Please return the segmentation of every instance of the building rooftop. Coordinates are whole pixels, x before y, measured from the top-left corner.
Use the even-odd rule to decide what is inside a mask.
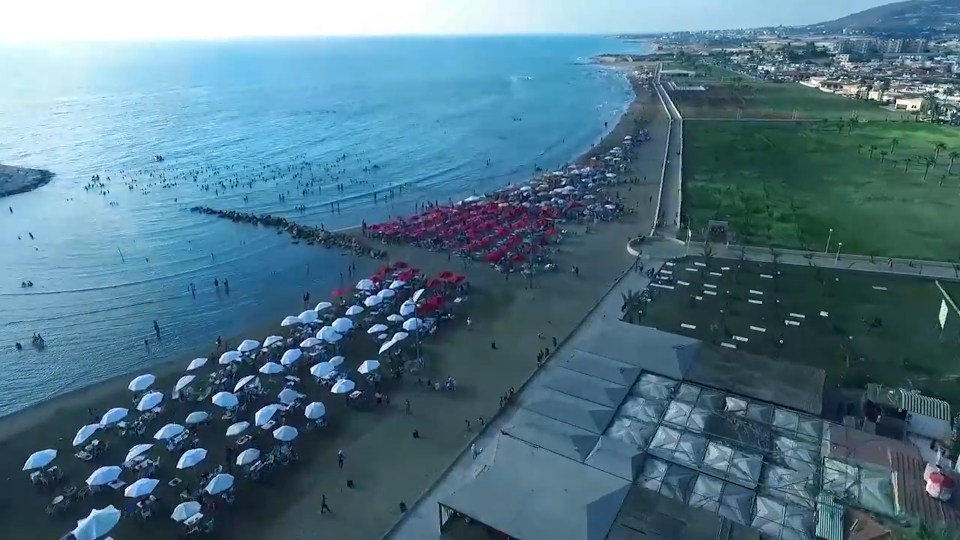
[[[898,409],[903,409],[908,412],[926,416],[949,422],[951,421],[950,406],[946,401],[901,389],[896,389],[884,387],[878,384],[870,383],[867,387],[866,396],[871,402]]]

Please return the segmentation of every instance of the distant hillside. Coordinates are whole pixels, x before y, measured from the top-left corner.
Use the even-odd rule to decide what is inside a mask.
[[[898,33],[917,34],[933,32],[960,31],[960,0],[909,0],[884,5],[849,15],[832,21],[815,24],[804,28],[809,31],[831,33],[851,30],[868,33]]]

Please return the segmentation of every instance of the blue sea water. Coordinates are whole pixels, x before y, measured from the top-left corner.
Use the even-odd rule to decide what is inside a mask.
[[[304,223],[339,228],[413,212],[418,201],[455,199],[528,178],[536,166],[557,167],[589,148],[617,118],[632,95],[622,74],[587,63],[590,56],[603,52],[645,52],[645,45],[597,37],[501,37],[493,38],[360,38],[192,43],[78,45],[0,49],[0,163],[51,169],[56,179],[37,191],[0,200],[0,414],[7,414],[54,395],[175,357],[206,351],[218,334],[226,336],[300,311],[300,296],[307,289],[318,302],[337,286],[349,258],[317,248],[291,245],[287,238],[266,230],[190,213],[193,205],[283,215]],[[301,197],[295,175],[304,162],[312,162],[315,175],[324,178],[323,166],[334,166],[340,176],[324,180],[323,192]],[[210,179],[219,170],[223,178],[268,179],[220,193],[202,190],[191,178]],[[404,192],[388,202],[373,199],[371,191],[403,184]],[[110,193],[83,189],[93,174],[99,174]],[[42,353],[29,346],[32,332],[41,332],[48,345]],[[215,292],[213,278],[230,279],[231,295]],[[152,320],[159,320],[165,339],[153,341]],[[195,300],[186,289],[191,281],[198,287]],[[36,285],[27,291],[19,285],[28,278]],[[330,202],[340,202],[340,213],[330,212]],[[22,353],[14,349],[16,340],[26,344]],[[156,153],[167,158],[161,163],[151,162]],[[171,185],[161,188],[161,173]]]

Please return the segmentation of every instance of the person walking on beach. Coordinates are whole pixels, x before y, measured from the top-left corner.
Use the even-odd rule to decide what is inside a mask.
[[[228,296],[230,293],[230,288],[228,279],[225,278],[223,283],[224,283],[225,292]]]
[[[216,289],[219,290],[219,281],[216,277],[213,282]]]
[[[409,399],[405,399],[405,412],[407,415],[411,415],[412,411],[411,404]]]
[[[155,332],[155,334],[158,340],[160,339],[160,328],[157,321],[155,320],[153,321],[153,325]]]
[[[342,450],[338,450],[337,458],[338,460],[338,466],[341,470],[343,469],[344,461],[345,458]]]
[[[326,495],[322,493],[321,500],[321,514],[325,514],[329,512],[332,513],[332,509],[328,506]]]

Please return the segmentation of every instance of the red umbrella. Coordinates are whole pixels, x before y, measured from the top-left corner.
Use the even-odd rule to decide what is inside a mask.
[[[332,291],[332,296],[335,297],[340,297],[350,293],[352,291],[348,288],[339,288],[341,289],[336,289]]]

